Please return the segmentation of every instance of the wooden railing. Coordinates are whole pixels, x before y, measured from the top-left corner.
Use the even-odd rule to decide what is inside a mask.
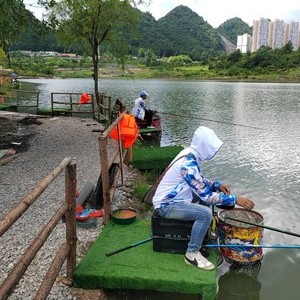
[[[98,95],[99,100],[97,103],[98,109],[97,114],[97,118],[99,122],[108,124],[109,122],[110,124],[110,118],[112,109],[112,105],[111,101],[112,101],[110,96],[107,96],[103,93],[99,93],[99,97]]]
[[[67,277],[71,278],[76,266],[76,243],[77,239],[76,232],[75,207],[76,185],[76,163],[75,159],[65,158],[58,166],[36,185],[34,189],[21,200],[22,201],[0,220],[0,237],[9,229],[38,198],[61,172],[65,169],[65,201],[58,209],[50,220],[41,231],[19,260],[3,282],[0,288],[0,299],[3,300],[8,298],[13,291],[38,252],[63,216],[65,216],[66,222],[66,241],[60,247],[47,272],[40,286],[32,300],[45,299],[50,292],[53,285],[65,260],[67,260]]]
[[[2,106],[2,110],[5,110],[21,112],[24,111],[36,114],[40,113],[39,112],[39,92],[28,91],[24,90],[13,90],[11,95],[7,96],[1,95],[0,100],[0,105]]]
[[[99,140],[100,161],[101,165],[101,176],[103,192],[103,207],[105,212],[103,218],[104,224],[109,220],[111,211],[111,201],[116,189],[117,182],[120,175],[121,175],[122,185],[124,185],[123,163],[128,164],[127,165],[131,163],[131,156],[132,150],[131,148],[123,149],[121,140],[120,135],[120,128],[119,124],[122,119],[125,112],[118,116],[116,120],[104,131],[100,133]],[[109,135],[116,125],[118,129],[118,142],[115,142],[116,146],[112,153],[108,157],[108,150],[107,148]],[[111,166],[116,160],[120,161],[119,162],[120,166],[114,180],[114,182],[110,187],[109,180],[109,170]]]
[[[79,99],[82,94],[78,93],[51,93],[51,110],[52,116],[57,115],[64,115],[73,116],[73,114],[86,115],[92,115],[92,118],[97,120],[98,122],[106,124],[110,124],[115,111],[124,111],[125,107],[121,100],[122,99],[117,99],[113,105],[112,100],[110,96],[107,96],[103,93],[99,93],[99,100],[96,104],[97,106],[95,107],[95,96],[92,94],[90,94],[91,98],[91,102],[83,104],[79,103]]]
[[[91,102],[82,104],[79,102],[80,96],[83,94],[79,93],[63,93],[57,92],[55,93],[51,93],[51,110],[52,116],[59,114],[70,115],[68,116],[73,116],[73,114],[79,114],[83,115],[87,114],[93,116],[91,117],[95,119],[94,96],[93,94],[90,94],[91,98]]]

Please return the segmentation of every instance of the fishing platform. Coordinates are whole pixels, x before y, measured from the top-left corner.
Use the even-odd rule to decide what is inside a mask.
[[[216,269],[209,271],[202,270],[193,266],[187,265],[184,261],[184,255],[179,254],[156,252],[153,249],[153,244],[152,240],[114,255],[108,256],[106,254],[118,249],[146,239],[151,236],[151,220],[143,219],[137,219],[134,223],[126,225],[120,225],[109,221],[104,227],[101,234],[91,247],[85,257],[81,260],[74,273],[73,279],[73,283],[75,287],[87,289],[116,289],[131,290],[150,291],[157,291],[163,293],[170,293],[170,297],[175,293],[192,296],[201,295],[201,299],[206,300],[215,299],[217,284],[217,280]],[[210,250],[209,260],[217,266],[217,256],[215,250]]]
[[[160,128],[152,127],[148,127],[146,128],[140,128],[139,130],[139,134],[142,136],[149,135],[160,136],[161,134],[161,130]]]

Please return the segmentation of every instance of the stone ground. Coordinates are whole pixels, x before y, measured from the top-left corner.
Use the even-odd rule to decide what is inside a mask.
[[[51,135],[51,127],[53,126],[55,131],[59,128],[57,124],[53,125],[56,121],[49,121],[49,118],[38,116],[23,114],[19,114],[0,112],[0,149],[15,149],[18,156],[16,162],[22,158],[27,151],[31,151],[31,145],[35,143],[42,143],[40,131],[48,130],[47,135]],[[131,167],[125,167],[124,174],[126,185],[117,187],[114,197],[118,199],[112,209],[129,207],[137,210],[139,218],[147,216],[151,213],[151,208],[147,206],[133,196],[134,184],[141,179],[141,175],[138,170]],[[107,292],[100,290],[94,290],[76,289],[71,287],[67,290],[68,294],[67,298],[51,296],[57,299],[75,299],[79,300],[110,299],[125,299],[129,296],[126,291]],[[77,251],[78,257],[77,261],[87,252],[90,246],[97,235],[91,231],[91,237],[85,241],[79,242]],[[58,277],[56,285],[66,286],[70,286],[70,283],[63,275]],[[1,188],[11,189],[12,187],[3,184],[3,175],[0,181]],[[15,160],[7,163],[13,165],[6,167],[16,168],[16,172],[19,168],[13,166]],[[9,199],[3,189],[2,191],[2,197]],[[78,231],[79,241],[81,237],[80,228]],[[88,230],[84,229],[84,236]],[[98,155],[98,152],[91,155]],[[0,165],[0,168],[5,167]],[[52,293],[57,293],[57,290]],[[91,125],[84,123],[84,125]],[[33,179],[28,178],[29,181]],[[78,125],[82,128],[81,124]],[[3,173],[5,178],[5,173]]]

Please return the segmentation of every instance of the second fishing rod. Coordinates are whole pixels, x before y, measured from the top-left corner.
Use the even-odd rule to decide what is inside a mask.
[[[221,120],[215,120],[207,118],[200,117],[195,115],[186,115],[182,114],[172,113],[160,111],[158,113],[163,115],[167,115],[175,117],[179,117],[190,118],[201,120],[218,123],[221,123],[229,125],[238,126],[255,129],[261,130],[262,128],[255,126],[248,125],[231,122],[229,122]]]

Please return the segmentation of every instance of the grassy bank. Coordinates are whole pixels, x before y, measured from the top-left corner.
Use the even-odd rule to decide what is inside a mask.
[[[194,62],[190,64],[170,64],[165,61],[157,63],[155,66],[147,67],[142,60],[130,60],[122,70],[121,66],[114,62],[101,62],[99,66],[99,78],[125,78],[148,79],[178,79],[201,80],[249,81],[278,82],[293,82],[300,83],[300,67],[296,66],[294,67],[278,69],[269,67],[261,68],[242,68],[234,66],[227,68],[214,67],[213,65],[205,65]],[[41,58],[28,59],[22,58],[14,59],[11,69],[21,77],[36,77],[59,78],[92,78],[93,70],[92,63],[88,58],[76,59],[49,58]]]

